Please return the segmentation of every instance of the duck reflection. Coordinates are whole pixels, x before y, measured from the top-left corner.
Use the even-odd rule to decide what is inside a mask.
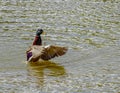
[[[66,72],[63,66],[60,65],[51,61],[43,61],[41,62],[29,62],[27,66],[28,66],[28,71],[29,75],[35,77],[37,79],[37,83],[41,85],[43,85],[45,81],[46,76],[53,76],[54,77],[63,76],[67,73]]]

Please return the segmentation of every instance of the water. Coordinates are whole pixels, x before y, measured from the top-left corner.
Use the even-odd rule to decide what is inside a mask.
[[[35,0],[37,1],[31,0],[4,0],[6,1],[1,0],[0,3],[0,55],[0,93],[120,93],[120,46],[120,9],[120,4],[119,0],[90,0],[92,1],[86,0]],[[35,32],[38,28],[42,28],[47,34],[42,36],[44,44],[50,44],[64,46],[69,47],[67,54],[61,57],[52,59],[52,60],[46,62],[26,64],[25,62],[26,60],[25,51],[31,44],[35,36]]]

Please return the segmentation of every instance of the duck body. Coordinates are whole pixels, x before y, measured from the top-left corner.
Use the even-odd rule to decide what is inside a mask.
[[[40,34],[44,31],[42,29],[38,29],[37,33],[36,31],[36,36],[33,42],[32,46],[28,47],[30,48],[26,51],[27,61],[30,62],[36,62],[40,60],[49,60],[55,57],[61,56],[65,54],[66,53],[68,49],[65,47],[58,46],[54,45],[50,45],[44,46],[42,44],[42,40]]]

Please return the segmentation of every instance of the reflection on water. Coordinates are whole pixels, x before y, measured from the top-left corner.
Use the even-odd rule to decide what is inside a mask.
[[[38,79],[37,80],[36,82],[41,85],[43,85],[45,80],[44,80],[46,76],[51,76],[55,77],[62,76],[66,74],[65,68],[62,66],[54,62],[50,61],[44,61],[40,62],[32,62],[28,63],[27,67],[28,69],[28,74],[34,78],[34,77]]]

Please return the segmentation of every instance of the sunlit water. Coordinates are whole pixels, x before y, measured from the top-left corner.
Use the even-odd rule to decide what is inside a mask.
[[[11,0],[1,0],[0,3],[0,65],[0,93],[120,93],[120,9],[120,4],[119,0],[73,0]],[[42,28],[47,34],[42,36],[43,42],[45,45],[50,44],[56,45],[65,46],[69,48],[67,54],[61,57],[52,59],[52,60],[46,62],[32,63],[26,64],[25,62],[26,60],[25,51],[31,44],[35,36],[35,32],[38,28]]]

